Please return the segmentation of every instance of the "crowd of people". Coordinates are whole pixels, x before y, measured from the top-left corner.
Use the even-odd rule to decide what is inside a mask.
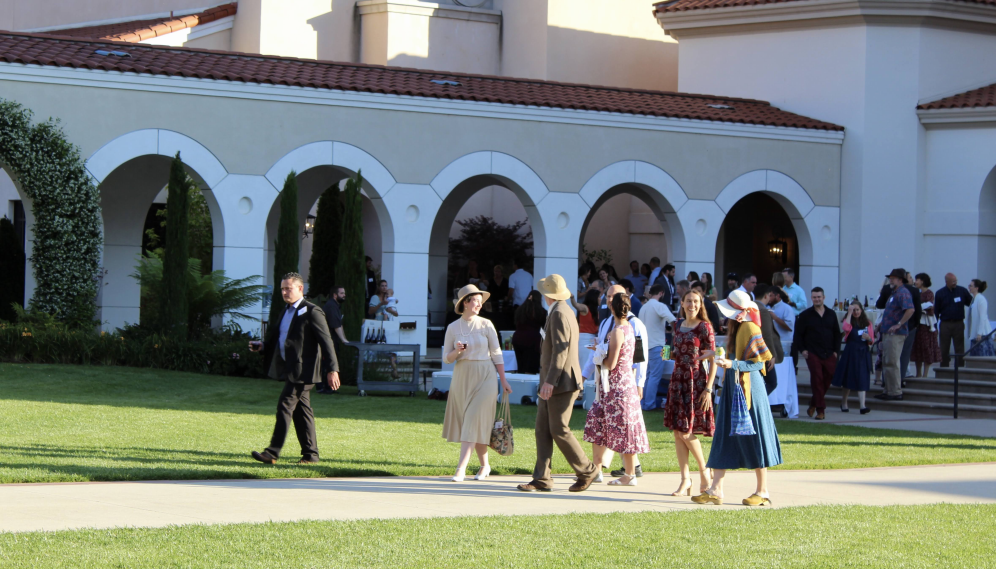
[[[975,355],[995,355],[983,280],[973,279],[965,290],[951,273],[945,275],[945,286],[931,292],[931,276],[895,269],[887,275],[873,312],[856,298],[838,315],[819,286],[811,288],[808,300],[792,268],[773,273],[770,284],[758,282],[756,274],[727,274],[724,299],[719,300],[709,272],[675,281],[675,267],[653,258],[649,264],[630,263],[631,274],[621,279],[610,265],[583,264],[574,291],[559,274],[540,279],[535,289],[522,261],[506,280],[497,266],[487,280],[472,266],[467,275],[478,282],[465,285],[455,294],[454,311],[458,318],[446,327],[442,359],[455,365],[443,423],[443,437],[461,445],[454,481],[463,481],[473,452],[480,463],[475,480],[489,476],[488,452],[498,392],[510,393],[498,331],[492,320],[483,316],[494,293],[513,306],[517,371],[539,374],[536,438],[537,458],[531,482],[517,486],[522,492],[549,491],[554,487],[549,468],[555,444],[577,475],[570,491],[579,492],[604,479],[615,454],[622,455],[623,468],[611,472],[613,486],[636,486],[643,470],[638,457],[650,451],[643,411],[663,409],[663,425],[672,431],[681,477],[673,496],[692,496],[691,458],[698,465],[699,487],[693,502],[723,504],[723,479],[728,469],[754,469],[757,481],[755,492],[742,502],[749,506],[770,505],[766,469],[783,461],[768,397],[777,386],[776,366],[787,356],[808,365],[812,392],[806,414],[824,420],[829,387],[842,389],[841,412],[847,412],[850,392],[857,392],[860,414],[869,413],[866,398],[874,374],[883,389],[876,399],[901,400],[910,361],[920,376],[936,363],[948,367],[952,352],[964,355],[966,330],[970,348]],[[270,375],[285,382],[269,447],[251,455],[262,463],[276,463],[292,421],[307,464],[319,460],[309,393],[316,384],[339,388],[336,346],[348,341],[343,331],[341,310],[347,291],[335,286],[323,310],[303,299],[303,278],[292,272],[284,277],[280,287],[287,307],[274,334],[250,347],[265,354]],[[386,320],[397,316],[397,301],[385,280],[378,281],[368,274],[368,317]],[[569,428],[574,403],[588,382],[596,393],[587,415],[582,439],[593,446],[590,460]],[[708,458],[704,454],[699,437],[713,438]],[[726,337],[718,348],[716,337]]]

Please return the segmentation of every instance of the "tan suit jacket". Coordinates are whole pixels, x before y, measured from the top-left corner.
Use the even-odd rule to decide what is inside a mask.
[[[577,391],[582,388],[578,351],[579,331],[577,320],[565,301],[557,301],[550,307],[544,330],[545,334],[541,349],[540,374],[541,382],[553,385],[553,394]]]
[[[782,363],[784,356],[783,348],[781,342],[780,336],[774,326],[770,311],[767,307],[758,304],[761,321],[761,325],[762,337],[767,347],[772,354],[774,363],[777,364]]]

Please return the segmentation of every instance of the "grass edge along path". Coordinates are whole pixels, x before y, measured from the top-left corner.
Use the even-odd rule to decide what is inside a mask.
[[[720,567],[833,567],[837,566],[943,568],[992,567],[996,559],[996,546],[991,538],[996,526],[996,505],[933,505],[921,506],[817,506],[768,510],[661,512],[348,521],[342,522],[315,521],[280,523],[187,526],[152,529],[81,530],[0,535],[0,564],[8,569],[45,567],[60,568],[117,567],[456,567],[460,566],[523,567],[590,567],[600,559],[611,559],[614,566],[715,568]]]
[[[0,364],[0,483],[87,481],[294,478],[403,475],[412,476],[452,475],[459,447],[440,438],[445,402],[385,394],[357,397],[353,388],[333,396],[313,395],[321,462],[316,465],[295,465],[300,450],[295,435],[289,434],[280,464],[267,467],[251,460],[249,451],[262,449],[269,441],[280,384],[274,381],[233,378],[133,368],[79,366]],[[835,469],[996,461],[996,438],[944,435],[824,424],[805,420],[777,420],[785,463],[779,469]],[[494,474],[529,474],[536,456],[533,430],[535,407],[512,406],[517,448],[511,457],[491,456]],[[646,471],[671,472],[678,470],[672,435],[662,427],[662,412],[645,413],[652,452],[641,457]],[[577,408],[571,425],[579,439],[586,414]],[[558,452],[552,465],[555,473],[568,473],[568,466]],[[707,456],[710,440],[703,439]]]

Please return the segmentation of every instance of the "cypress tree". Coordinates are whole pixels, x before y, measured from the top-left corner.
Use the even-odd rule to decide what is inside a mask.
[[[339,285],[343,286],[347,292],[343,314],[344,318],[343,325],[345,335],[353,341],[361,340],[360,333],[366,309],[365,302],[366,271],[362,219],[362,198],[360,192],[362,185],[362,176],[359,171],[355,178],[348,180],[345,186],[342,231],[335,274]]]
[[[178,151],[171,164],[167,200],[167,217],[164,242],[163,281],[159,327],[163,333],[180,338],[186,338],[188,324],[187,277],[189,252],[188,248],[189,196],[187,176]]]
[[[16,321],[16,314],[11,305],[15,303],[23,307],[24,298],[25,258],[20,237],[13,224],[6,216],[0,219],[0,320],[11,322]]]
[[[292,272],[298,272],[300,249],[298,218],[297,210],[298,206],[298,190],[295,172],[291,171],[286,178],[284,186],[280,196],[280,212],[275,247],[275,254],[273,274],[274,287],[269,316],[268,334],[277,332],[279,328],[278,321],[285,309],[285,305],[280,289],[280,285],[283,275]]]
[[[325,191],[319,198],[316,217],[312,239],[312,253],[309,266],[309,296],[314,297],[323,294],[330,294],[331,287],[336,285],[335,273],[342,234],[342,205],[340,199],[340,190],[338,184],[334,184]]]

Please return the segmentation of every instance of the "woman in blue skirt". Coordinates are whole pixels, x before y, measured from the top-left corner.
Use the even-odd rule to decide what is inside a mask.
[[[723,301],[715,304],[727,319],[728,335],[726,343],[731,359],[714,358],[714,365],[725,369],[724,382],[718,409],[715,415],[715,433],[707,465],[714,473],[712,485],[703,493],[692,498],[695,503],[721,505],[723,501],[723,480],[727,470],[748,468],[755,470],[757,482],[755,493],[742,501],[745,506],[771,506],[767,485],[767,468],[782,463],[780,446],[763,378],[765,363],[773,357],[763,341],[760,326],[760,314],[756,305],[745,292],[736,289]],[[711,404],[711,389],[704,393],[700,403],[704,408]],[[751,430],[754,434],[736,434]]]
[[[861,414],[867,414],[871,410],[865,406],[865,397],[870,385],[871,367],[871,356],[869,348],[874,342],[874,328],[869,321],[860,302],[856,300],[851,303],[842,324],[845,341],[845,347],[836,366],[832,386],[843,388],[841,412],[849,412],[848,399],[850,391],[857,391]]]

